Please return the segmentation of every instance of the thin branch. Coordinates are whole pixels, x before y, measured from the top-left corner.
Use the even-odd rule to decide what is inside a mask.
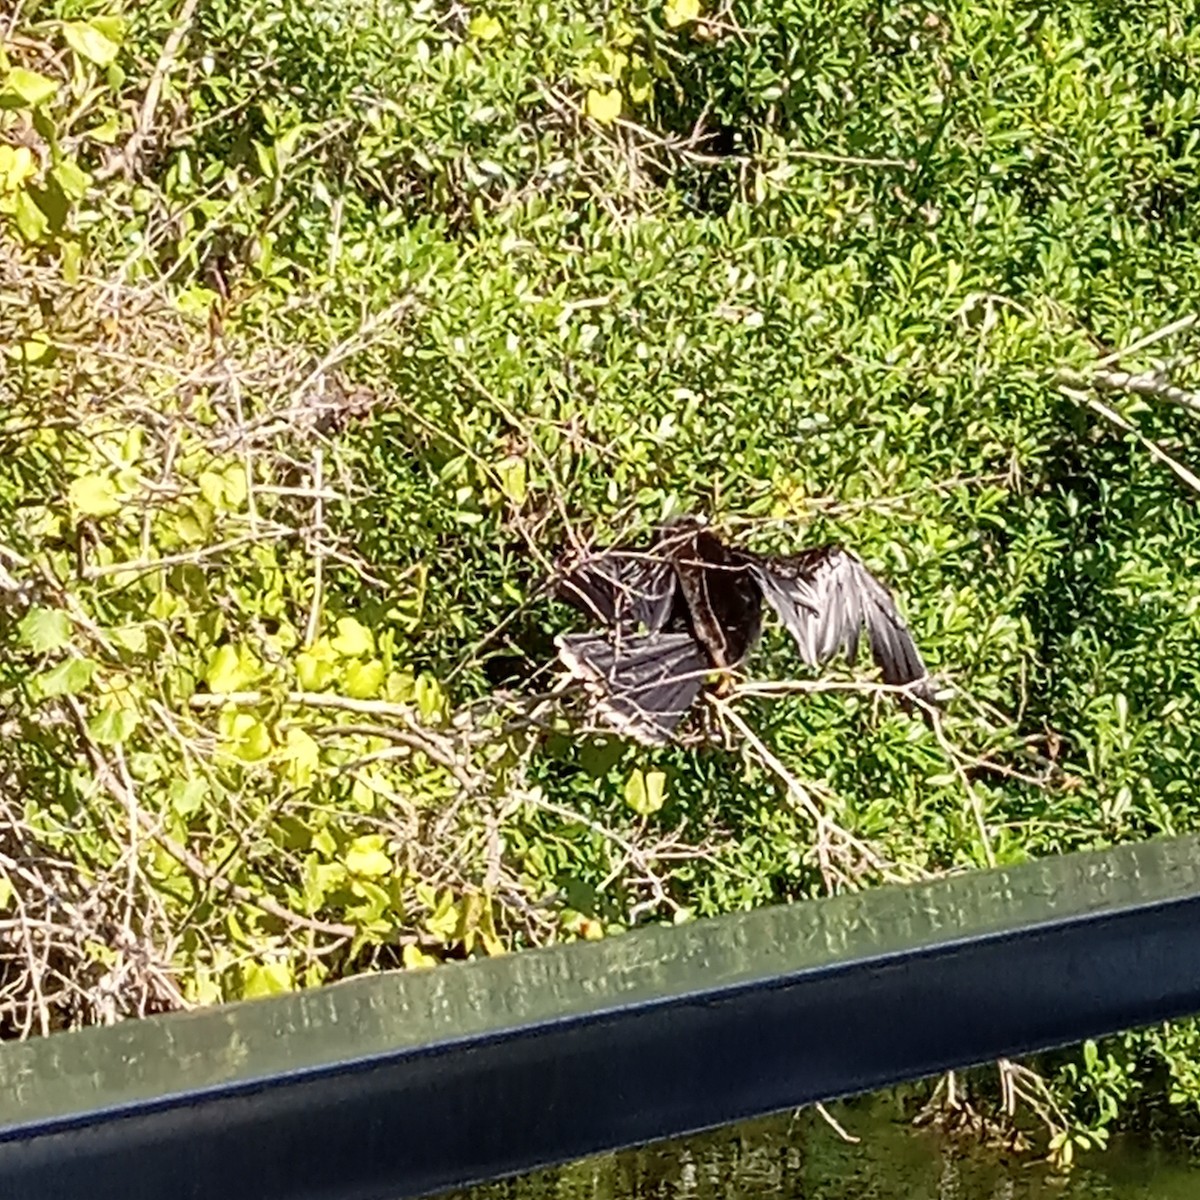
[[[190,29],[199,0],[183,0],[171,31],[165,41],[147,88],[135,127],[120,154],[97,173],[97,179],[101,182],[120,171],[131,175],[152,128],[165,82],[173,67]]]
[[[1196,493],[1200,495],[1200,478],[1155,442],[1143,434],[1129,421],[1107,405],[1079,389],[1060,384],[1058,389],[1070,399],[1091,409],[1117,428],[1134,436],[1142,447],[1154,458],[1165,465],[1184,483]]]
[[[257,894],[213,871],[196,855],[161,830],[150,815],[139,807],[128,786],[107,761],[88,731],[83,709],[75,698],[68,696],[67,701],[73,715],[83,749],[99,781],[115,800],[124,807],[150,837],[198,879],[215,890],[231,896],[238,901],[257,908],[289,925],[341,938],[351,938],[358,932],[355,926],[323,921],[294,912],[267,895]]]

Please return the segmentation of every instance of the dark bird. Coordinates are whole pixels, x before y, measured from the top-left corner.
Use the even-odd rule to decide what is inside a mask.
[[[805,663],[820,667],[842,649],[853,663],[863,630],[885,683],[910,686],[910,694],[927,702],[933,699],[933,686],[916,645],[888,590],[872,575],[854,554],[837,545],[813,547],[791,556],[766,557],[726,544],[695,518],[683,518],[657,530],[644,548],[621,546],[604,548],[561,570],[555,593],[605,628],[600,632],[562,635],[556,641],[559,658],[573,676],[581,680],[596,701],[600,716],[618,731],[650,745],[666,743],[715,672],[724,679],[743,663],[761,636],[764,599],[794,638]]]

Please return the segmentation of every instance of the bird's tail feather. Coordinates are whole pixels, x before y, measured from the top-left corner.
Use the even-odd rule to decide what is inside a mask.
[[[711,667],[703,650],[689,633],[654,633],[616,637],[600,634],[570,634],[557,638],[558,656],[573,676],[583,681],[596,703],[598,714],[618,732],[647,744],[665,744],[701,691]]]

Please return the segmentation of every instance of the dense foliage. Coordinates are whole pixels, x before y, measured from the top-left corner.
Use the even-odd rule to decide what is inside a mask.
[[[680,0],[660,6],[323,0],[56,0],[16,6],[0,60],[0,195],[4,368],[0,398],[0,1019],[8,1036],[315,984],[350,973],[509,949],[1195,828],[1190,782],[1200,771],[1200,527],[1191,472],[1200,290],[1200,24],[1173,4],[741,0],[717,10]],[[931,666],[955,689],[944,719],[930,729],[860,683],[814,692],[776,633],[754,671],[789,687],[745,686],[713,712],[722,742],[650,752],[587,732],[551,686],[552,635],[573,622],[543,587],[555,547],[635,529],[689,509],[763,550],[842,540],[893,582]],[[1200,1047],[1191,1024],[1131,1035],[1049,1064],[1050,1088],[1011,1067],[1003,1094],[1027,1093],[1050,1125],[1059,1159],[1163,1099],[1188,1112],[1200,1106]]]

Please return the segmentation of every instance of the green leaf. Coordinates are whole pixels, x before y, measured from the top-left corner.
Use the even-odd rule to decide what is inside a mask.
[[[351,662],[342,673],[343,691],[352,698],[367,699],[378,696],[385,680],[385,670],[381,661],[373,659],[367,662]]]
[[[89,687],[98,665],[93,659],[70,657],[49,670],[34,676],[31,681],[31,687],[38,698],[46,698],[63,695],[74,695],[83,693]]]
[[[420,970],[433,968],[440,964],[436,957],[426,954],[414,942],[405,945],[402,951],[402,961],[405,968],[411,970]]]
[[[110,636],[114,643],[137,656],[145,652],[148,642],[146,630],[138,625],[129,625],[110,629]]]
[[[331,661],[332,653],[326,639],[322,639],[315,646],[296,655],[296,664],[297,682],[303,691],[319,691],[328,686],[337,673],[335,663]],[[329,653],[322,653],[321,642]]]
[[[527,478],[525,460],[517,456],[510,456],[497,464],[497,471],[504,494],[512,503],[519,506],[524,503],[527,495]]]
[[[189,817],[200,809],[209,792],[208,784],[203,779],[191,778],[186,780],[174,780],[169,787],[168,793],[173,810],[181,817]]]
[[[671,28],[678,28],[697,19],[700,13],[700,7],[699,0],[667,0],[663,12],[666,24]]]
[[[243,466],[235,464],[228,467],[223,474],[225,499],[229,509],[238,511],[245,503],[248,496],[248,488],[246,472]]]
[[[61,610],[37,606],[29,610],[18,625],[18,631],[22,644],[37,653],[45,653],[57,650],[67,645],[71,640],[72,628],[68,615]]]
[[[64,194],[69,200],[76,201],[84,197],[91,182],[91,176],[79,167],[75,160],[64,159],[50,169],[50,175],[58,183]]]
[[[376,877],[388,874],[393,870],[392,858],[383,849],[384,835],[364,835],[353,840],[346,849],[343,858],[346,868],[350,873],[367,877]]]
[[[58,89],[58,82],[37,72],[19,67],[13,67],[8,73],[0,93],[0,107],[36,107],[54,95]]]
[[[304,787],[310,783],[319,764],[320,755],[318,746],[314,739],[301,729],[293,727],[288,730],[283,751],[288,777],[295,786]]]
[[[648,816],[660,810],[664,804],[666,777],[663,771],[644,772],[636,768],[627,779],[624,792],[626,802],[631,809],[642,816]]]
[[[120,48],[118,42],[111,39],[101,27],[99,22],[70,22],[63,25],[63,33],[68,46],[76,53],[97,66],[106,67],[116,58]],[[111,30],[110,24],[106,27]]]
[[[222,476],[213,472],[207,471],[201,473],[198,479],[198,484],[202,495],[216,511],[224,508],[225,489],[225,482]]]
[[[81,516],[108,516],[119,512],[122,506],[113,481],[108,477],[95,474],[90,474],[75,479],[70,486],[68,492],[68,500],[72,508]]]
[[[0,877],[0,912],[6,911],[12,899],[15,894],[15,890],[8,876],[4,875]]]
[[[122,705],[116,702],[109,702],[89,719],[88,724],[89,733],[96,742],[102,745],[115,745],[126,741],[138,726],[140,718],[136,710]]]
[[[257,963],[252,961],[243,968],[243,983],[242,994],[244,998],[250,999],[283,994],[292,991],[295,985],[292,967],[286,962]]]
[[[374,649],[374,638],[370,631],[353,617],[342,617],[337,622],[337,634],[331,641],[332,648],[340,655],[348,657],[370,654]]]
[[[250,713],[240,712],[222,715],[221,731],[229,752],[244,761],[253,762],[263,759],[271,752],[272,744],[270,732],[264,723]]]
[[[589,89],[586,96],[585,105],[585,111],[589,117],[601,124],[611,124],[619,118],[622,107],[622,97],[619,89],[614,88],[604,91]]]
[[[239,647],[226,643],[217,648],[210,657],[204,679],[213,694],[226,694],[238,692],[257,679],[262,669],[259,660],[244,646]]]
[[[93,17],[89,20],[89,24],[111,42],[119,46],[124,42],[127,25],[126,19],[117,15],[103,15]]]
[[[106,145],[114,145],[121,133],[121,124],[117,114],[109,114],[102,122],[87,131],[87,137]]]
[[[37,243],[44,237],[49,227],[49,221],[46,215],[27,191],[22,191],[17,194],[14,204],[13,218],[19,232],[26,242]]]
[[[468,28],[469,37],[482,42],[490,41],[502,36],[503,28],[500,22],[492,15],[478,12],[472,19]]]

